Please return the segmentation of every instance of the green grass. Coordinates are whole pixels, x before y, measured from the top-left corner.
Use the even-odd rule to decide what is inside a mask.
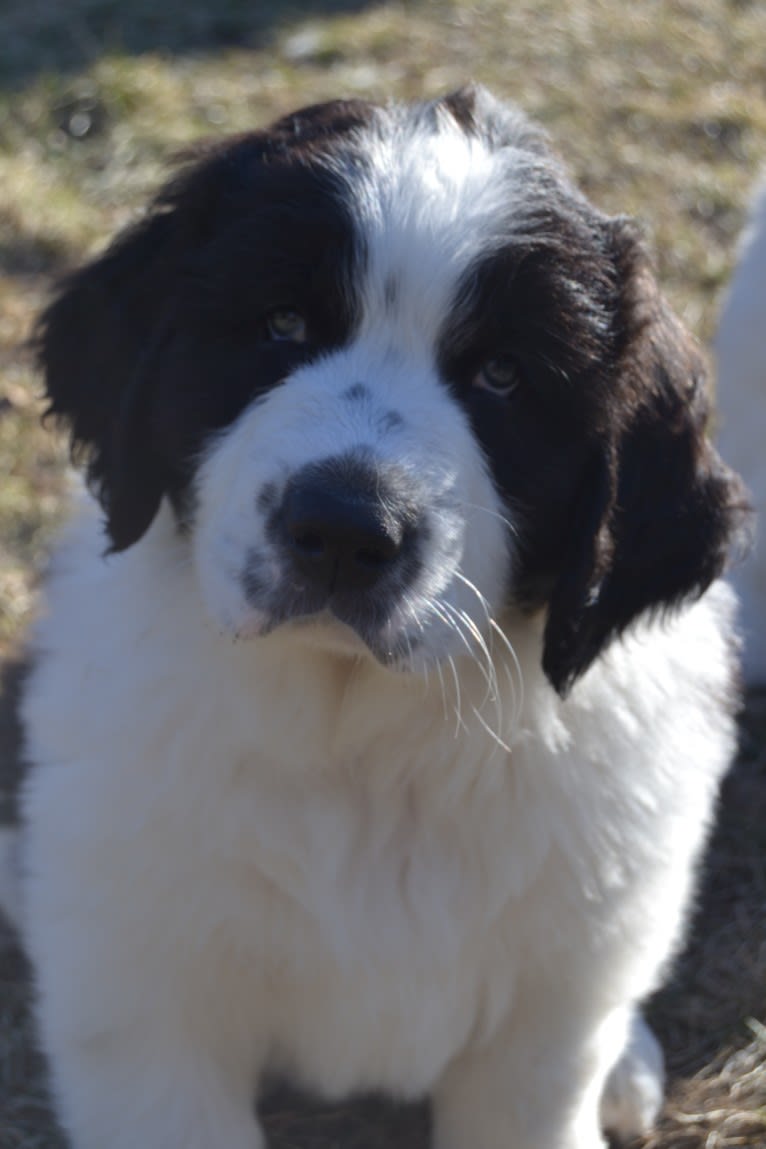
[[[165,173],[172,153],[201,136],[250,128],[302,103],[345,94],[379,98],[432,96],[474,77],[519,103],[543,123],[589,195],[605,209],[641,218],[655,247],[658,273],[675,306],[704,342],[711,338],[751,183],[766,158],[766,5],[760,0],[477,0],[370,3],[273,0],[18,0],[4,6],[0,44],[0,656],[14,654],[33,610],[34,587],[63,508],[63,446],[39,425],[38,384],[20,347],[55,275],[96,250],[135,215]],[[703,1149],[766,1145],[762,1034],[745,1020],[766,1018],[763,837],[748,812],[762,811],[765,724],[757,712],[744,769],[746,800],[733,788],[735,820],[726,822],[713,854],[717,869],[706,899],[710,910],[678,981],[658,1003],[659,1018],[678,1079],[668,1116],[651,1149]],[[10,949],[0,970],[0,1144],[6,1149],[55,1146],[30,1045],[23,969]],[[347,1116],[306,1117],[288,1106],[272,1126],[276,1145],[373,1149],[380,1143]],[[403,1149],[423,1138],[422,1121],[409,1132],[374,1119]]]

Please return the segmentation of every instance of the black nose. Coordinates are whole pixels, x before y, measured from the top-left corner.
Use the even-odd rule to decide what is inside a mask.
[[[338,468],[318,466],[304,469],[288,483],[282,507],[283,536],[294,564],[313,585],[329,593],[365,590],[373,586],[393,565],[400,556],[405,542],[406,514],[387,493],[381,478],[368,468]]]

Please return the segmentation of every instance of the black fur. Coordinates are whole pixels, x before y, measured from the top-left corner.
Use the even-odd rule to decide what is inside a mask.
[[[475,270],[463,285],[457,303],[459,322],[450,317],[442,350],[442,368],[469,412],[520,535],[521,561],[513,587],[516,600],[530,610],[547,609],[543,666],[558,693],[565,694],[610,641],[646,610],[669,609],[702,592],[724,570],[730,550],[747,548],[750,516],[747,493],[737,476],[722,463],[706,436],[710,402],[703,358],[658,291],[636,228],[626,220],[605,218],[562,183],[555,169],[541,177],[545,185],[539,214],[527,218],[506,249]],[[507,400],[467,386],[485,356],[499,351],[517,362],[522,380]]]
[[[299,363],[345,340],[354,321],[346,288],[355,256],[350,225],[331,174],[312,161],[312,150],[323,137],[358,123],[353,104],[308,110],[279,123],[271,133],[255,134],[201,151],[159,195],[146,217],[122,236],[100,258],[65,280],[39,323],[36,336],[38,356],[45,373],[50,414],[69,425],[74,457],[86,463],[89,481],[105,508],[112,548],[119,551],[135,543],[149,527],[164,494],[181,505],[204,438],[232,421],[257,394],[278,382]],[[305,347],[270,343],[264,339],[264,318],[270,309],[291,304],[310,306],[315,324]]]

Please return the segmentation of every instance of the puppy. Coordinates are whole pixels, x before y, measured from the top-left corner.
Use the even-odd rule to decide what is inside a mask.
[[[65,285],[40,322],[39,348],[52,414],[67,422],[96,499],[85,501],[56,554],[24,709],[31,772],[24,800],[24,928],[37,979],[39,1023],[62,1121],[79,1149],[263,1149],[253,1101],[264,1071],[282,1071],[331,1098],[374,1087],[401,1098],[433,1095],[435,1149],[598,1149],[604,1126],[627,1136],[646,1128],[660,1104],[662,1057],[637,1012],[680,944],[696,866],[735,741],[733,594],[716,579],[745,523],[745,492],[705,439],[708,402],[700,357],[658,293],[633,225],[601,214],[577,192],[539,134],[519,112],[472,87],[431,103],[385,107],[343,101],[297,111],[269,129],[211,146],[162,191],[144,219]]]
[[[753,200],[749,221],[741,240],[739,258],[722,310],[716,341],[718,372],[717,404],[719,409],[721,454],[742,472],[752,492],[759,519],[759,527],[753,548],[747,558],[734,572],[733,581],[742,603],[743,667],[748,684],[766,685],[766,543],[763,536],[763,517],[766,513],[766,351],[763,333],[766,320],[766,178],[762,178]]]

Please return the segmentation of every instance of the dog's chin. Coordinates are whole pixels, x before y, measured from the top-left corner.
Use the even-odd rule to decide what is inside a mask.
[[[274,642],[296,643],[338,657],[369,659],[394,672],[418,671],[425,663],[433,661],[423,649],[421,641],[405,632],[392,633],[390,625],[381,626],[361,618],[351,620],[342,617],[328,606],[312,611],[275,612],[267,610],[250,610],[245,618],[239,619],[235,625],[225,625],[224,629],[237,641],[255,641],[266,638]]]
[[[374,647],[364,633],[338,617],[329,608],[308,614],[299,614],[291,617],[274,619],[266,632],[278,638],[282,634],[287,640],[292,639],[334,655],[356,658],[363,657],[377,657]]]

